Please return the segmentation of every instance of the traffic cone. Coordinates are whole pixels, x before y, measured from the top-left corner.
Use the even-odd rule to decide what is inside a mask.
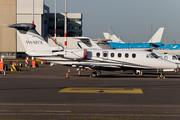
[[[81,71],[83,71],[83,68],[81,68]]]
[[[70,73],[70,69],[68,69],[68,73]]]
[[[4,76],[6,76],[6,73],[4,69]]]
[[[79,70],[78,73],[79,77],[81,74]]]
[[[70,78],[69,77],[67,72],[66,75],[66,79]]]

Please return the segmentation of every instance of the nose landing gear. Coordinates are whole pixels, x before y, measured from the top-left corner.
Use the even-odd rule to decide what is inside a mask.
[[[97,71],[93,71],[90,76],[90,77],[94,78],[99,76],[101,73],[101,71],[99,70],[95,70]]]

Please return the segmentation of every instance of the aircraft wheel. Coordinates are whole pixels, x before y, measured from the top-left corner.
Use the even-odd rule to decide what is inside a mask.
[[[160,74],[159,77],[161,79],[163,79],[165,76],[162,74]]]
[[[91,73],[90,77],[94,77],[93,78],[97,77],[97,73],[95,71]]]

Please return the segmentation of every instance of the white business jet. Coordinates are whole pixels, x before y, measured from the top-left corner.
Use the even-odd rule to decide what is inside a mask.
[[[15,28],[17,29],[17,32],[26,50],[26,53],[30,56],[32,56],[42,60],[51,61],[58,64],[69,65],[75,67],[79,67],[88,69],[92,70],[96,70],[90,74],[93,77],[99,76],[101,74],[101,70],[126,70],[131,69],[129,70],[136,69],[143,70],[152,69],[159,70],[160,75],[159,76],[160,78],[164,78],[163,71],[163,69],[178,69],[179,67],[178,65],[174,63],[160,58],[154,53],[146,51],[125,50],[103,49],[61,49],[55,48],[50,47],[46,41],[41,37],[35,29],[36,26],[32,24],[24,23],[22,23],[18,24],[8,25],[8,27]]]

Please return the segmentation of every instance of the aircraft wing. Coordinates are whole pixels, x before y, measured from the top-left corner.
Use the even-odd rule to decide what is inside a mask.
[[[84,68],[93,69],[99,69],[103,70],[107,69],[105,70],[110,69],[108,70],[113,69],[121,69],[121,66],[115,65],[102,65],[88,64],[73,64],[72,67]]]

